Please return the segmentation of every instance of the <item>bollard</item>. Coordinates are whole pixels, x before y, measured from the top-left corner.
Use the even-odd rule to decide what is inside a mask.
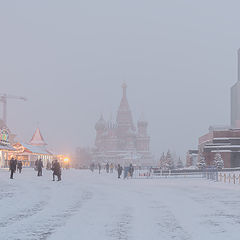
[[[236,182],[236,178],[235,174],[233,174],[233,179],[235,185]]]
[[[229,184],[231,181],[231,176],[229,172]]]
[[[224,183],[226,183],[226,173],[224,173]]]

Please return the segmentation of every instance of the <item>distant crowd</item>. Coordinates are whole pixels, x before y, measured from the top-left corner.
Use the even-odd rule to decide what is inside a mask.
[[[125,179],[129,177],[133,178],[134,168],[132,164],[126,167],[122,167],[120,164],[116,165],[115,165],[112,163],[109,164],[109,163],[102,165],[100,163],[94,164],[96,163],[92,163],[90,166],[90,170],[93,172],[95,171],[93,170],[98,170],[99,174],[101,174],[102,169],[106,171],[106,173],[113,173],[114,169],[116,170],[118,174],[118,178],[120,179],[122,175],[122,173],[124,173],[123,178]]]
[[[58,160],[53,160],[52,163],[48,161],[46,166],[46,170],[52,170],[53,174],[53,181],[55,181],[55,177],[57,176],[57,181],[61,181],[61,174],[62,176],[61,166]],[[11,158],[10,163],[9,161],[10,179],[13,179],[13,175],[18,171],[20,173],[22,173],[23,164],[22,161],[18,161],[17,159]],[[42,172],[44,167],[43,164],[42,159],[39,159],[35,161],[35,163],[34,168],[37,173],[37,176],[40,177],[42,176]]]

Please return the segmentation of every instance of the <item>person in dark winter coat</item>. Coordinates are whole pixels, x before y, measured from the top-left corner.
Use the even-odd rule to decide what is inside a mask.
[[[122,173],[123,170],[122,165],[121,167],[119,163],[117,169],[118,173],[118,177],[120,180]]]
[[[43,163],[41,159],[40,159],[38,160],[37,161],[37,169],[38,173],[37,176],[42,176],[42,173]]]
[[[99,162],[98,165],[99,175],[101,172],[101,164]]]
[[[38,159],[37,161],[36,159],[35,164],[34,170],[37,171],[38,171]]]
[[[134,168],[132,164],[130,164],[129,169],[129,174],[132,179],[133,176]]]
[[[16,170],[16,160],[15,162],[14,158],[11,158],[9,165],[10,173],[11,171],[10,178],[11,179],[13,179],[13,175]]]
[[[53,181],[55,181],[55,176],[59,177],[58,178],[58,181],[61,181],[61,167],[59,162],[57,161],[59,160],[54,160],[56,161],[53,161],[52,165],[53,177]]]
[[[22,161],[18,161],[17,166],[18,172],[21,173],[22,169],[22,164],[23,166]]]
[[[16,158],[14,161],[15,161],[15,167],[14,174],[17,170],[17,166],[18,162]]]
[[[106,172],[109,173],[109,163],[107,163],[106,166]]]

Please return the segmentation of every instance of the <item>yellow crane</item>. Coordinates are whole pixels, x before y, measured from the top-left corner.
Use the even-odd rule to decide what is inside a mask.
[[[28,100],[24,97],[16,96],[3,93],[0,93],[0,102],[2,102],[3,106],[3,111],[2,118],[3,116],[3,121],[5,124],[6,126],[7,124],[7,103],[8,99],[15,99],[19,100],[26,101]]]

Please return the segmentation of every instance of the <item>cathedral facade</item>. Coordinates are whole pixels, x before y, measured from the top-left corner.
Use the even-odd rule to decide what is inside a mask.
[[[102,115],[95,126],[96,134],[95,147],[93,155],[94,162],[103,164],[109,162],[117,164],[128,164],[132,163],[141,166],[148,165],[148,166],[152,164],[153,158],[150,152],[150,138],[147,130],[148,124],[144,119],[139,120],[136,127],[133,121],[132,115],[127,98],[127,84],[122,85],[123,94],[119,108],[117,114],[116,122],[107,122]]]

